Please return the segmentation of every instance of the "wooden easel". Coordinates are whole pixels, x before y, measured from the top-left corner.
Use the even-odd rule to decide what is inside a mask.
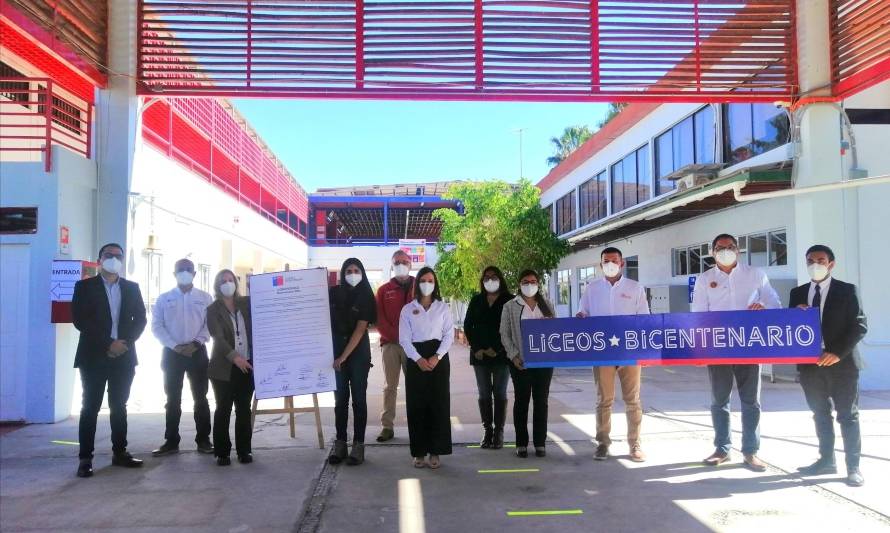
[[[289,419],[290,438],[295,439],[295,420],[294,415],[298,413],[309,412],[314,412],[317,429],[318,444],[320,449],[325,448],[317,393],[312,393],[313,407],[294,408],[293,396],[284,397],[284,408],[258,410],[258,400],[255,395],[252,403],[251,416],[251,431],[255,424],[256,415],[261,414],[287,414]]]

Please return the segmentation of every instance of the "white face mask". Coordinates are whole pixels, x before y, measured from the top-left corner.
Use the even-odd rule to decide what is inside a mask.
[[[179,286],[187,286],[192,284],[195,275],[193,273],[186,271],[180,271],[175,274],[176,279]]]
[[[524,296],[528,298],[534,297],[538,292],[538,284],[530,284],[521,286],[521,291]]]
[[[422,282],[418,284],[420,291],[423,296],[428,296],[432,294],[435,288],[435,283],[429,282]]]
[[[621,271],[620,265],[612,262],[603,262],[602,265],[602,269],[605,276],[609,278],[613,278],[619,275]]]
[[[108,273],[111,274],[119,275],[123,265],[121,261],[115,257],[111,257],[102,261],[101,265],[103,270]]]
[[[236,290],[236,285],[233,281],[229,281],[220,285],[219,289],[221,294],[227,297],[230,297],[234,295]]]
[[[718,264],[727,267],[731,266],[735,264],[737,260],[737,253],[733,250],[728,249],[724,249],[719,251],[715,254],[715,258]]]
[[[353,273],[351,274],[346,274],[345,280],[350,286],[354,287],[358,285],[362,280],[362,275],[359,273]]]
[[[486,291],[490,293],[494,293],[498,291],[500,287],[500,283],[499,280],[486,280],[483,284]]]
[[[406,265],[402,264],[395,264],[394,267],[394,273],[396,277],[403,277],[408,276],[410,272],[410,268]]]
[[[817,264],[819,263],[814,263],[807,266],[808,273],[811,280],[818,282],[823,281],[829,274],[829,270],[827,265]]]

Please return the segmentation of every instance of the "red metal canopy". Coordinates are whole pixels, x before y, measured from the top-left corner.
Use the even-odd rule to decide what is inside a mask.
[[[770,101],[791,98],[795,93],[794,0],[682,0],[666,2],[629,0],[218,0],[140,0],[139,68],[140,93],[153,95],[357,98],[444,100],[605,101]]]

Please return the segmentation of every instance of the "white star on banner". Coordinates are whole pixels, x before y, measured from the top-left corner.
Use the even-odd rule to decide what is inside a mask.
[[[613,336],[609,339],[611,346],[616,347],[620,346],[619,345],[619,338],[613,334]]]

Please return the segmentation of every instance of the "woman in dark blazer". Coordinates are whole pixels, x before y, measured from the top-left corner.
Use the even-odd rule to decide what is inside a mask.
[[[500,338],[499,330],[503,305],[514,297],[508,289],[501,270],[494,266],[489,266],[483,271],[480,281],[480,292],[471,299],[467,309],[464,321],[464,331],[470,346],[470,364],[474,370],[477,383],[479,408],[484,432],[480,444],[481,448],[499,449],[503,447],[503,434],[506,412],[510,362]]]
[[[235,409],[235,445],[239,463],[252,463],[251,440],[252,436],[251,417],[251,401],[254,390],[254,385],[251,361],[252,343],[250,304],[249,297],[238,296],[238,279],[232,271],[224,269],[217,274],[213,284],[215,300],[207,309],[207,319],[208,329],[213,340],[213,347],[208,370],[217,405],[213,425],[213,437],[218,466],[231,465],[230,453],[232,446],[229,433],[229,426],[233,404]]]

